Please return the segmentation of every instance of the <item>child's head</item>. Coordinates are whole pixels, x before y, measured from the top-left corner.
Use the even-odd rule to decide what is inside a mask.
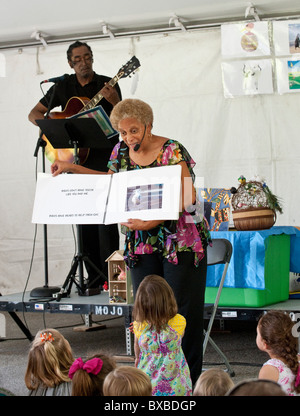
[[[280,358],[285,362],[295,375],[297,375],[298,369],[298,339],[294,336],[292,331],[294,324],[289,315],[282,311],[273,310],[275,311],[270,311],[263,315],[260,319],[257,326],[257,335],[256,342],[259,349]],[[300,386],[298,386],[297,391],[300,390]]]
[[[109,373],[105,379],[103,387],[103,396],[152,396],[152,387],[151,382],[149,377],[146,373],[139,369],[135,367],[127,366],[120,366],[115,369]]]
[[[234,387],[234,384],[228,373],[220,369],[208,369],[201,374],[197,381],[193,392],[193,396],[224,396],[230,389]]]
[[[69,374],[70,379],[72,379],[72,396],[103,396],[103,385],[105,377],[116,367],[116,361],[111,357],[104,354],[97,354],[83,361],[80,357],[74,361],[70,369]]]
[[[283,396],[288,396],[283,390],[279,384],[272,380],[255,379],[253,380],[247,380],[240,382],[230,390],[226,394],[226,396]]]
[[[159,332],[168,322],[172,318],[176,315],[178,310],[176,301],[173,290],[166,281],[166,280],[157,275],[147,275],[142,281],[138,288],[134,304],[133,313],[134,319],[138,322],[142,322],[147,321],[151,329],[155,329]]]
[[[292,335],[292,329],[294,324],[289,315],[282,311],[270,311],[263,315],[260,319],[257,326],[257,336],[256,340],[258,348],[264,351],[269,352],[279,357],[284,358],[285,361],[290,364],[296,360],[297,362],[297,355],[298,339]]]
[[[28,357],[27,369],[25,375],[25,383],[28,389],[35,390],[40,386],[47,387],[53,387],[58,385],[63,382],[69,382],[70,380],[68,376],[69,369],[74,359],[70,344],[60,332],[54,329],[43,329],[37,333],[31,345]]]

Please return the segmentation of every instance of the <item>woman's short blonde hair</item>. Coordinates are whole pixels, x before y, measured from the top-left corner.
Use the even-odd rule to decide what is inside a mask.
[[[151,106],[141,100],[137,99],[126,99],[119,102],[113,109],[110,116],[110,120],[113,127],[118,131],[119,122],[124,119],[129,118],[134,118],[143,124],[147,125],[149,124],[153,125],[153,112]]]

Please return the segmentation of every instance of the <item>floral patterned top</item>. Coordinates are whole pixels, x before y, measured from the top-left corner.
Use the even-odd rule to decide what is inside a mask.
[[[136,338],[137,337],[140,350],[139,362],[137,367],[149,375],[152,385],[152,396],[192,396],[192,386],[189,369],[181,345],[181,340],[185,330],[186,320],[182,315],[178,314],[170,319],[166,328],[158,333],[154,330],[150,330],[148,322],[139,323],[134,320],[133,327]]]
[[[204,256],[206,247],[211,241],[207,222],[201,213],[199,200],[196,200],[196,203],[187,210],[181,212],[178,220],[174,221],[165,221],[156,227],[150,230],[144,231],[135,230],[133,231],[126,229],[126,235],[124,251],[124,259],[129,267],[134,267],[140,254],[148,254],[159,252],[172,263],[178,264],[177,251],[191,251],[195,253],[194,263],[196,267]],[[174,165],[184,161],[186,163],[194,183],[195,176],[193,169],[195,163],[188,152],[185,147],[175,140],[169,139],[163,145],[156,159],[149,166],[141,166],[132,161],[129,155],[129,148],[123,140],[114,147],[107,167],[114,172],[124,171],[170,165]]]
[[[284,392],[290,396],[300,396],[300,394],[297,394],[294,390],[294,385],[296,376],[295,376],[291,370],[285,363],[278,359],[272,358],[267,361],[264,365],[268,365],[273,366],[278,369],[279,373],[278,383],[282,388]]]

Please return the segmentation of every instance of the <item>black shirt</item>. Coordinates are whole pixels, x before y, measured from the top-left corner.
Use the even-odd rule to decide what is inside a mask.
[[[90,83],[84,86],[80,85],[75,74],[70,75],[66,73],[63,80],[59,81],[56,85],[55,89],[55,93],[52,99],[50,110],[60,106],[62,111],[65,109],[67,103],[71,97],[85,97],[91,99],[101,90],[105,83],[109,82],[111,78],[94,73],[94,78]],[[107,164],[110,157],[111,151],[108,149],[90,149],[88,157],[83,166],[92,169],[100,171],[108,171]],[[54,85],[47,92],[46,94],[40,101],[47,109],[50,102],[54,88]],[[104,97],[98,104],[102,106],[105,111],[109,116],[113,107]],[[118,138],[112,138],[112,148],[118,142]],[[115,87],[121,99],[121,93],[118,83]]]

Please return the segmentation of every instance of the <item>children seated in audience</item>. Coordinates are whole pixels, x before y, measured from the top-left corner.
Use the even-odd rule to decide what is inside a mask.
[[[134,304],[133,313],[134,320],[133,329],[135,336],[134,350],[135,348],[136,367],[144,371],[150,378],[152,385],[152,395],[155,396],[163,395],[184,396],[192,395],[192,388],[189,368],[182,350],[181,343],[186,324],[185,318],[181,315],[177,313],[177,303],[172,289],[165,279],[157,275],[149,275],[144,278],[138,288]]]
[[[193,392],[193,396],[224,396],[230,389],[234,387],[234,383],[228,373],[227,373],[221,369],[216,368],[212,368],[204,371],[200,376],[197,381]]]
[[[54,329],[43,329],[37,333],[31,345],[28,357],[28,362],[25,377],[25,383],[29,391],[29,395],[34,396],[69,396],[71,392],[71,381],[68,375],[69,370],[74,360],[72,350],[69,343],[61,333]]]
[[[97,354],[84,361],[80,357],[75,360],[72,365],[69,372],[69,376],[72,381],[72,389],[71,396],[103,396],[103,385],[105,377],[116,368],[116,362],[113,358],[105,354]]]
[[[148,375],[144,371],[140,370],[135,367],[127,366],[119,366],[108,374],[104,380],[103,389],[103,396],[152,396],[152,387],[150,379]]]
[[[287,313],[277,310],[267,312],[261,317],[257,326],[257,335],[256,342],[259,349],[266,352],[270,358],[263,366],[259,373],[259,379],[265,379],[272,380],[278,383],[287,394],[295,396],[300,394],[300,367],[298,361],[298,332],[293,333],[295,324]]]
[[[39,331],[31,344],[25,376],[25,383],[31,396],[188,396],[193,395],[189,369],[182,350],[181,343],[186,323],[185,318],[177,313],[177,305],[173,291],[165,279],[156,275],[149,275],[144,278],[137,291],[133,311],[133,331],[135,335],[135,366],[116,366],[115,359],[103,353],[97,354],[85,360],[79,357],[75,361],[70,344],[59,331],[50,328]],[[298,362],[298,334],[296,325],[287,313],[280,311],[268,311],[258,321],[256,342],[259,349],[269,354],[269,359],[260,370],[258,379],[242,381],[235,386],[228,373],[220,369],[212,368],[203,372],[198,379],[194,389],[193,396],[300,396],[300,366]]]

